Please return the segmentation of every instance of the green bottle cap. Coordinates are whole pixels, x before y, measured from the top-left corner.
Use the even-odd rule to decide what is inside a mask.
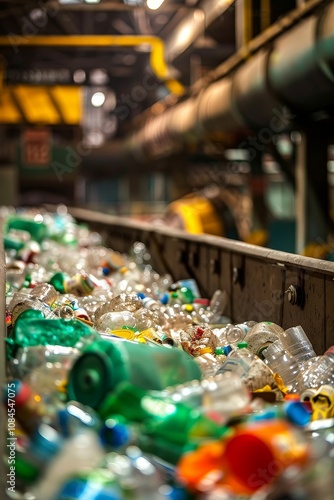
[[[178,293],[177,292],[173,292],[172,294],[171,292],[171,297],[174,298],[178,298]]]
[[[194,295],[192,291],[189,288],[185,287],[181,287],[180,292],[180,293],[183,303],[192,304],[194,301]]]
[[[237,346],[239,349],[246,348],[248,347],[248,343],[245,341],[241,341],[243,342],[239,342],[237,345]]]
[[[38,466],[31,463],[27,460],[23,454],[16,453],[15,462],[15,471],[17,478],[29,484],[34,482],[40,474]]]
[[[111,342],[102,340],[94,342],[87,347],[82,355],[77,360],[71,370],[68,383],[68,392],[69,398],[96,409],[102,402],[110,391],[112,391],[121,381],[129,379],[119,349]]]
[[[219,347],[215,349],[215,355],[224,355],[225,353],[223,347]]]
[[[56,272],[51,278],[49,282],[52,286],[53,285],[56,290],[62,294],[66,293],[65,292],[65,288],[64,286],[65,280],[69,278],[69,276],[64,273],[60,272]]]

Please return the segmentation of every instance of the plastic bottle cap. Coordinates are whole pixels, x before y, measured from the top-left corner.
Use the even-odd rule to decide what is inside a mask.
[[[287,401],[299,401],[300,399],[300,395],[295,393],[289,393],[285,395],[284,399]]]
[[[197,298],[194,300],[194,304],[198,304],[204,306],[204,307],[208,307],[210,302],[209,299],[205,298]]]
[[[309,412],[304,404],[298,401],[293,401],[286,403],[286,414],[289,421],[298,426],[302,427],[307,425],[311,420],[311,413]]]
[[[169,297],[168,293],[166,293],[162,295],[163,296],[159,298],[161,299],[159,299],[162,305],[166,305],[168,303]]]
[[[227,356],[232,350],[232,348],[229,344],[228,346],[224,346],[223,349],[225,356]]]
[[[138,292],[137,295],[140,299],[142,299],[146,298],[146,295],[144,293],[140,292]]]
[[[239,349],[246,348],[248,347],[248,343],[245,341],[241,341],[243,342],[239,342],[237,345],[237,346]]]
[[[178,293],[177,292],[173,292],[171,295],[172,298],[178,298]]]
[[[215,354],[218,355],[225,355],[225,352],[223,347],[219,347],[215,349]]]

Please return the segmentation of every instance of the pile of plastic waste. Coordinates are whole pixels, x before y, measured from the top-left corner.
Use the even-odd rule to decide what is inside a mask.
[[[100,235],[76,223],[63,206],[54,213],[33,209],[18,211],[3,208],[0,213],[6,257],[6,337],[7,377],[3,387],[3,404],[7,414],[7,426],[2,437],[5,444],[5,486],[7,497],[34,500],[118,500],[255,499],[313,499],[316,495],[323,500],[333,498],[334,436],[334,346],[320,356],[316,355],[306,333],[300,325],[285,330],[272,322],[255,322],[250,319],[241,324],[234,324],[224,315],[227,299],[225,291],[217,289],[211,297],[202,297],[196,281],[190,277],[175,282],[170,275],[160,275],[152,268],[150,252],[142,242],[135,242],[125,255],[105,246]]]

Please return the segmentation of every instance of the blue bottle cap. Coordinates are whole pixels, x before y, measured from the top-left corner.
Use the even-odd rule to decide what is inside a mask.
[[[33,435],[31,439],[31,444],[29,448],[29,451],[42,460],[48,460],[56,454],[60,449],[62,445],[62,438],[55,429],[46,424],[42,423],[38,427],[36,431]]]
[[[311,420],[311,413],[307,409],[304,404],[298,401],[292,401],[285,404],[285,409],[286,415],[289,421],[298,426],[305,427]]]
[[[108,276],[110,273],[110,269],[107,267],[103,267],[102,270],[102,272],[104,276]]]
[[[55,500],[103,500],[121,500],[123,497],[117,489],[111,485],[105,486],[103,485],[85,478],[72,478],[62,488],[55,498]]]
[[[119,420],[115,418],[108,418],[105,422],[101,432],[100,436],[102,440],[103,444],[106,444],[114,448],[118,448],[124,445],[129,442],[131,435],[130,431],[127,425],[123,423],[118,421]]]
[[[170,294],[166,293],[162,295],[159,300],[160,300],[160,301],[162,305],[166,305],[168,303],[169,299],[169,295]]]
[[[144,293],[140,292],[138,292],[137,295],[140,299],[144,299],[146,296]]]
[[[225,356],[227,356],[232,350],[231,346],[229,344],[228,346],[224,346],[223,349]]]

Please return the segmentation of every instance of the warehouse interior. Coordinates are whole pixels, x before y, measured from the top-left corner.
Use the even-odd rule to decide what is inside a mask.
[[[207,233],[323,259],[333,259],[334,165],[333,110],[334,106],[334,2],[325,0],[146,0],[0,0],[0,196],[2,205],[33,205],[63,203],[180,228],[192,233]]]

